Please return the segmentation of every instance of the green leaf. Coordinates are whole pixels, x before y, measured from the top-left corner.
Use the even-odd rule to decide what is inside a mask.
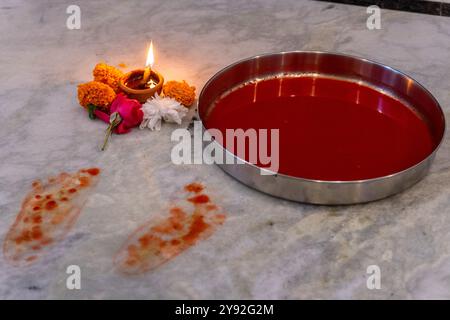
[[[98,107],[92,104],[88,104],[87,106],[88,108],[88,112],[89,118],[93,120],[97,118],[96,117],[94,113],[94,112],[97,108]]]

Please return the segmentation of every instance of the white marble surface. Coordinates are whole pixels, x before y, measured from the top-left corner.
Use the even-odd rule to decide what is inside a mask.
[[[450,298],[450,142],[446,137],[430,173],[424,180],[405,192],[387,199],[363,205],[332,207],[305,205],[276,199],[252,190],[232,179],[215,166],[176,166],[170,163],[170,133],[175,127],[166,124],[161,132],[138,131],[114,138],[107,152],[98,152],[98,145],[105,127],[100,121],[89,121],[76,100],[76,84],[90,80],[91,69],[101,59],[115,65],[124,61],[131,68],[144,63],[147,39],[153,38],[157,51],[156,68],[169,79],[187,79],[200,89],[213,73],[235,60],[260,53],[283,50],[308,49],[335,51],[368,57],[405,71],[429,88],[441,103],[448,119],[450,115],[450,18],[382,10],[382,30],[366,30],[366,8],[312,1],[156,1],[77,1],[82,11],[81,30],[68,30],[65,26],[67,4],[59,1],[2,0],[0,7],[0,162],[0,235],[2,239],[15,218],[31,181],[64,171],[73,171],[86,166],[99,166],[103,171],[99,184],[66,241],[55,249],[51,261],[26,268],[11,267],[0,256],[0,298],[62,298],[67,299],[90,298],[347,298]],[[111,258],[131,231],[146,220],[163,214],[174,194],[193,179],[204,182],[213,198],[229,214],[226,223],[211,237],[157,269],[139,277],[126,277],[114,271]],[[80,265],[82,272],[82,290],[67,290],[65,268],[71,264]],[[366,287],[366,267],[372,264],[380,265],[382,275],[382,289],[369,291]]]

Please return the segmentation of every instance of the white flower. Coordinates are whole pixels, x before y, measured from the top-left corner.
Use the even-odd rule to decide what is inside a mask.
[[[174,123],[181,124],[182,120],[188,112],[188,108],[185,107],[178,102],[174,99],[166,97],[160,97],[157,92],[154,97],[148,100],[143,104],[142,108],[143,114],[144,112],[143,120],[140,125],[140,129],[143,129],[147,127],[152,130],[160,130],[161,126],[161,122],[162,118],[165,122],[170,122]]]

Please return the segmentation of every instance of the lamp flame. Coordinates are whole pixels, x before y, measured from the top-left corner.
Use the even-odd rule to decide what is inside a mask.
[[[151,40],[149,47],[147,56],[146,65],[144,66],[148,67],[152,67],[154,63],[154,57],[153,44]]]

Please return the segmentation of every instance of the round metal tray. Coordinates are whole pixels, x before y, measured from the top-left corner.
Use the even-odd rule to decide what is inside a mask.
[[[395,96],[399,96],[421,114],[427,123],[436,142],[432,151],[425,159],[406,169],[389,175],[364,180],[346,181],[331,181],[307,179],[282,174],[266,175],[261,175],[261,168],[253,164],[240,159],[224,148],[220,149],[228,156],[234,157],[238,163],[232,164],[218,164],[224,171],[248,186],[266,193],[282,198],[307,203],[333,205],[363,203],[383,198],[399,192],[413,185],[426,175],[443,138],[445,130],[445,120],[443,112],[439,104],[429,91],[412,78],[401,72],[385,65],[362,58],[341,54],[321,52],[293,51],[260,55],[239,61],[223,69],[213,76],[205,85],[199,97],[198,110],[199,119],[204,122],[205,118],[217,99],[230,89],[249,81],[274,75],[294,73],[314,73],[363,81],[384,92],[390,92]]]

